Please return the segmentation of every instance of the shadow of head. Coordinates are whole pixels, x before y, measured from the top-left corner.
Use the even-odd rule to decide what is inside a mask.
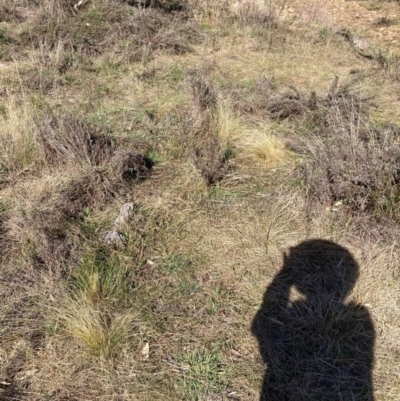
[[[308,300],[326,298],[342,302],[351,291],[359,276],[359,267],[349,251],[337,244],[327,240],[314,239],[303,242],[296,246],[291,248],[287,254],[284,254],[284,264],[282,269],[290,283],[301,293],[306,296]]]

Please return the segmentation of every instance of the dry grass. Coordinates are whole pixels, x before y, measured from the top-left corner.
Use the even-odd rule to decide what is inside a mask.
[[[18,174],[31,167],[37,162],[39,151],[37,137],[37,128],[35,125],[35,119],[34,110],[30,104],[26,101],[18,102],[14,97],[9,97],[5,107],[4,112],[1,116],[0,149],[2,156],[2,161],[0,165],[0,177],[5,177],[9,173]]]
[[[331,23],[321,7],[305,8],[300,21],[289,22],[285,2],[143,1],[85,1],[75,8],[71,1],[13,2],[0,1],[1,91],[0,111],[0,398],[6,400],[226,400],[258,400],[263,385],[279,398],[335,399],[338,391],[357,400],[372,399],[396,401],[400,393],[398,288],[399,284],[398,209],[398,111],[393,105],[398,91],[394,69],[376,70],[376,61],[357,57],[349,44],[310,22],[317,14],[330,31]],[[119,247],[108,246],[102,238],[108,230],[117,230],[123,241]],[[129,221],[115,225],[121,206],[129,202],[133,204]],[[342,84],[352,81],[348,75],[357,76],[359,86]],[[347,376],[338,384],[337,370]],[[278,333],[272,340],[265,332]]]

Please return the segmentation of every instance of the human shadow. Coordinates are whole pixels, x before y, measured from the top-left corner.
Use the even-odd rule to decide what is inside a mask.
[[[301,400],[314,401],[373,401],[372,369],[375,332],[371,318],[366,308],[354,302],[345,302],[359,275],[359,267],[349,251],[333,242],[319,239],[313,239],[301,243],[284,255],[283,267],[268,286],[264,295],[263,302],[252,323],[252,332],[258,340],[260,352],[266,366],[266,370],[259,401],[297,401]],[[293,300],[293,288],[297,293],[297,299]]]

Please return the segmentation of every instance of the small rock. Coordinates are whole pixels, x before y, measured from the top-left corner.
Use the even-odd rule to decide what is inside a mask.
[[[123,234],[119,232],[115,231],[108,231],[102,236],[103,242],[107,245],[112,246],[119,247],[123,246],[125,243],[125,238]]]
[[[114,223],[117,226],[128,223],[131,218],[135,204],[132,202],[124,204],[121,208],[119,216],[116,219]]]
[[[149,342],[146,342],[143,347],[141,353],[142,360],[143,359],[149,359]]]
[[[151,268],[155,266],[155,263],[153,261],[149,260],[147,260],[146,263],[145,267]]]
[[[365,37],[360,36],[358,37],[354,37],[353,40],[353,45],[356,51],[363,55],[364,56],[371,58],[373,58],[374,54],[373,53],[373,49],[371,43],[369,39]]]

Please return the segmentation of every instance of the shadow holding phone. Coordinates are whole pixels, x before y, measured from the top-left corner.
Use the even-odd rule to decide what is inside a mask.
[[[375,332],[371,318],[366,308],[354,302],[345,303],[346,298],[352,289],[359,275],[358,265],[348,250],[331,241],[316,239],[303,242],[292,248],[285,254],[282,268],[267,288],[261,306],[252,323],[252,332],[258,340],[261,355],[266,365],[266,369],[259,401],[324,401],[373,401],[372,369]],[[300,295],[297,300],[291,300],[290,295],[292,288]]]

